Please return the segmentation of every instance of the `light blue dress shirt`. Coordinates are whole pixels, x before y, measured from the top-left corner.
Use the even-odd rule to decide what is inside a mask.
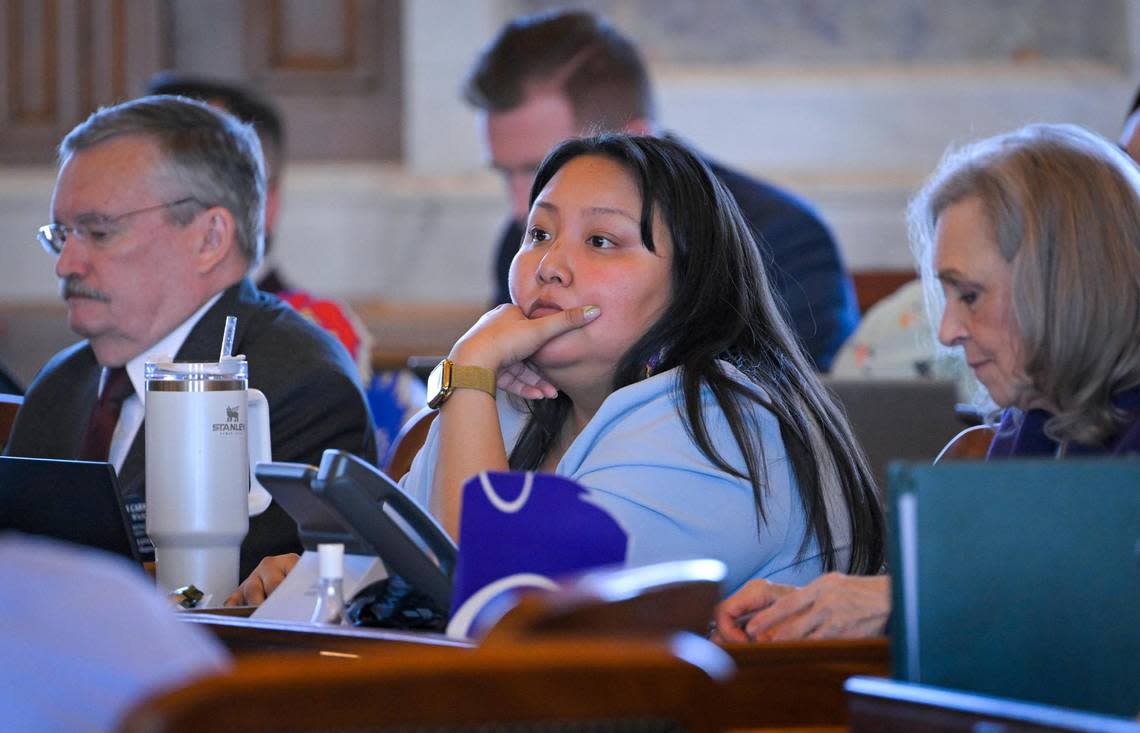
[[[592,500],[612,514],[630,537],[627,565],[637,566],[664,561],[707,557],[721,560],[729,568],[724,588],[727,594],[754,577],[802,586],[822,573],[822,564],[814,538],[800,551],[807,529],[796,482],[774,414],[756,404],[749,415],[757,426],[767,477],[762,485],[765,520],[760,525],[750,482],[724,472],[709,460],[690,437],[676,406],[683,401],[678,384],[679,369],[672,369],[611,393],[561,458],[555,473],[572,479],[591,490]],[[429,507],[433,472],[438,453],[439,425],[436,421],[402,485],[423,507]],[[745,463],[724,415],[708,386],[701,390],[710,440],[729,464],[742,470]],[[825,496],[840,570],[848,566],[850,536],[849,519],[836,486]],[[527,417],[516,401],[500,391],[497,404],[507,453],[518,438]],[[720,362],[726,373],[744,385],[752,383],[730,364]]]

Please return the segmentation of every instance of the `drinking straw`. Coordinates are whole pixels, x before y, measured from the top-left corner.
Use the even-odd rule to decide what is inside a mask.
[[[226,317],[224,332],[219,360],[219,362],[229,358],[232,356],[233,345],[237,319],[236,316],[231,315]]]

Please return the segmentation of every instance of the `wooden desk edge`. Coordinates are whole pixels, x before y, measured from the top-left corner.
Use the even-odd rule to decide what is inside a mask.
[[[721,645],[739,665],[762,662],[769,663],[784,661],[799,663],[807,661],[822,662],[838,660],[889,664],[889,642],[887,637],[880,636],[867,639],[842,639],[830,640],[754,643],[732,643]]]
[[[297,649],[341,650],[350,647],[354,649],[379,644],[415,644],[439,647],[474,648],[473,642],[451,638],[439,633],[350,626],[318,626],[308,623],[249,618],[205,612],[180,613],[178,617],[185,622],[203,627],[211,632],[232,651],[251,651]]]

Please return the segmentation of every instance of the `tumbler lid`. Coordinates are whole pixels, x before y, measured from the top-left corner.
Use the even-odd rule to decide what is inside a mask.
[[[217,362],[175,362],[167,355],[154,355],[145,363],[144,374],[146,379],[242,379],[248,377],[248,365],[243,355],[232,356]]]

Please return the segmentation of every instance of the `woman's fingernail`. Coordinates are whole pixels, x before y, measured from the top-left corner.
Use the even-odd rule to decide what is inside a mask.
[[[593,320],[600,315],[601,311],[599,307],[595,305],[585,306],[583,313],[585,320],[589,321]]]

